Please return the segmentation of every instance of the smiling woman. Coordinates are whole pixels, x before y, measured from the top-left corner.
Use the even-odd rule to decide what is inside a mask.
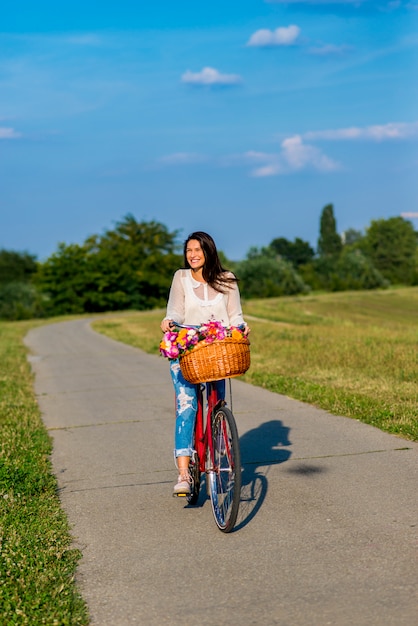
[[[239,291],[236,277],[222,267],[213,237],[204,232],[198,231],[189,235],[184,244],[184,261],[185,269],[178,270],[174,276],[169,297],[166,316],[161,323],[161,329],[165,333],[171,329],[174,323],[200,326],[208,322],[216,321],[226,326],[245,326],[245,335],[249,332],[242,315]],[[170,360],[170,370],[176,396],[175,456],[179,471],[178,481],[174,488],[174,494],[181,495],[190,493],[189,459],[193,451],[192,440],[197,408],[198,385],[191,383],[185,379],[181,371],[178,357]],[[219,397],[225,398],[225,382],[221,380],[214,383]]]
[[[195,240],[191,240],[187,243],[186,252],[186,259],[196,278],[197,273],[201,274],[203,270],[205,263],[205,256],[199,241]]]

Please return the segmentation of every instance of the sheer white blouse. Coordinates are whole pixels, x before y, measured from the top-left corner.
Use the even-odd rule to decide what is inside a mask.
[[[226,326],[230,325],[237,326],[244,323],[241,307],[239,290],[236,283],[231,283],[225,289],[226,293],[220,293],[207,284],[196,281],[192,276],[191,269],[180,269],[174,275],[170,291],[167,307],[167,313],[165,319],[170,319],[180,324],[199,325],[212,320],[219,321]]]

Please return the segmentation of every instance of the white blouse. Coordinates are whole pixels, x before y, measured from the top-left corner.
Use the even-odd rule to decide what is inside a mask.
[[[165,319],[170,319],[180,324],[199,325],[212,320],[219,321],[226,326],[230,325],[237,326],[244,323],[241,307],[239,290],[236,283],[226,283],[225,293],[218,292],[206,283],[202,283],[194,279],[190,269],[179,269],[174,275],[170,291],[167,307],[167,313]]]

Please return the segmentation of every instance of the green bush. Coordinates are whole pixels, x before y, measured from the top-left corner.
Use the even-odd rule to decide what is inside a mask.
[[[344,249],[336,264],[336,275],[331,281],[330,288],[332,291],[343,290],[364,290],[388,287],[390,283],[383,276],[374,266],[371,260],[366,257],[360,250],[356,250]]]
[[[301,275],[305,282],[314,290],[338,291],[351,290],[365,290],[381,288],[386,288],[390,284],[374,266],[371,260],[368,258],[358,249],[348,247],[344,249],[339,258],[325,257],[316,258],[312,263],[300,268]]]
[[[2,285],[13,282],[30,282],[32,277],[37,272],[37,264],[36,257],[26,252],[19,252],[8,250],[0,249],[0,285]]]
[[[19,282],[10,282],[0,286],[0,319],[7,320],[19,320],[30,319],[44,316],[45,312],[45,300],[36,287],[26,282]]]
[[[410,222],[400,217],[394,217],[387,219],[373,220],[367,231],[366,236],[361,243],[361,247],[364,252],[372,261],[374,265],[386,279],[395,284],[401,284],[410,285],[414,284],[416,277],[418,235]]]
[[[247,259],[238,264],[237,271],[240,281],[240,289],[244,298],[258,298],[275,297],[285,295],[291,295],[308,292],[309,288],[291,264],[280,257],[275,255],[274,251],[268,248],[252,248],[247,255]]]

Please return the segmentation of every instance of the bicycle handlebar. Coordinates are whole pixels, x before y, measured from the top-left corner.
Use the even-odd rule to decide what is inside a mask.
[[[178,323],[174,321],[171,321],[171,325],[172,325],[178,328],[193,329],[199,329],[200,327],[200,325],[186,325]]]
[[[187,325],[178,323],[172,320],[171,319],[171,324],[176,327],[178,328],[193,329],[198,329],[205,325],[205,323],[200,325]],[[246,325],[242,324],[235,327],[240,329],[244,329]],[[227,326],[223,326],[226,330]]]

